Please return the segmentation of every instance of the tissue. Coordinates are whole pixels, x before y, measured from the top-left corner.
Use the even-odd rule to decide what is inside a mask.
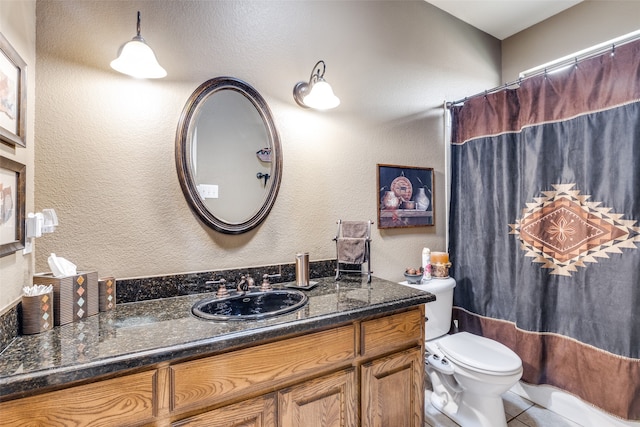
[[[49,293],[53,291],[53,286],[51,285],[34,285],[32,286],[27,286],[23,287],[23,291],[25,296],[36,296],[45,294]]]
[[[63,277],[76,275],[77,270],[77,266],[71,262],[62,257],[58,257],[52,252],[48,259],[48,263],[54,277]]]

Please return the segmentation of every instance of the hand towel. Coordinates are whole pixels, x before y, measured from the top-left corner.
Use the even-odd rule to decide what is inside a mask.
[[[338,262],[349,264],[361,264],[366,261],[365,252],[365,246],[366,238],[339,238],[337,241],[337,252]]]
[[[349,238],[366,238],[368,233],[368,222],[364,221],[342,221],[342,237]]]

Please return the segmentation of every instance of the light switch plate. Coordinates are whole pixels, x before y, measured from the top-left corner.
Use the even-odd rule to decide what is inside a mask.
[[[218,185],[208,184],[201,184],[197,186],[197,187],[199,195],[204,199],[217,199],[218,197]]]
[[[25,255],[31,253],[33,249],[33,238],[26,238],[25,241],[25,246],[23,249],[23,255]]]

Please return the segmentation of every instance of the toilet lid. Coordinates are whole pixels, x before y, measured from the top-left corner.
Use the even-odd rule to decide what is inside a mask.
[[[447,358],[456,363],[463,365],[472,370],[508,374],[518,372],[522,367],[522,361],[514,352],[504,345],[496,341],[466,332],[462,332],[455,334],[446,336],[438,341],[438,346]]]

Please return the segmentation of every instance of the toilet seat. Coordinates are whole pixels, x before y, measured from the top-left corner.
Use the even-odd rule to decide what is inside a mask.
[[[466,332],[462,332],[455,334],[446,336],[438,340],[437,344],[439,348],[446,357],[456,364],[473,371],[495,375],[511,375],[517,373],[522,370],[522,363],[520,358],[510,349],[504,345],[496,341]]]

